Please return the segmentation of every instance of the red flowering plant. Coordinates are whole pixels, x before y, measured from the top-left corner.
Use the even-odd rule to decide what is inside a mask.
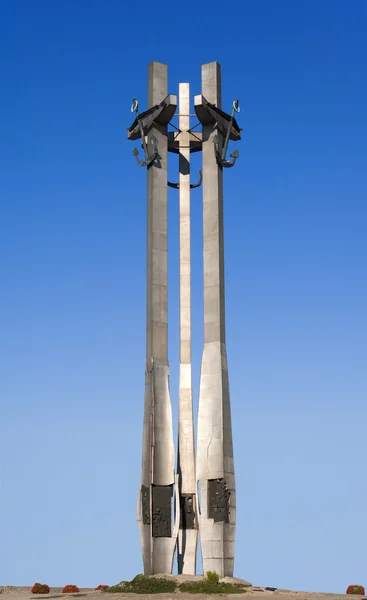
[[[99,585],[95,588],[96,590],[97,591],[102,590],[109,589],[110,586],[108,585],[101,584]]]
[[[50,589],[48,585],[47,584],[43,584],[36,582],[31,589],[31,593],[38,594],[48,594],[50,591]]]
[[[346,591],[346,594],[352,594],[361,595],[365,595],[365,590],[363,586],[359,585],[349,585]]]
[[[62,593],[79,593],[80,591],[78,587],[76,585],[72,584],[67,584],[69,585],[65,585],[62,591]]]

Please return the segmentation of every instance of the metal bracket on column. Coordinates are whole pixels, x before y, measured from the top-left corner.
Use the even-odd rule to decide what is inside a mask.
[[[146,142],[142,124],[139,118],[138,105],[138,100],[134,97],[131,108],[131,112],[135,112],[136,118],[138,122],[140,130],[142,142],[142,146],[144,150],[145,160],[141,160],[139,157],[139,152],[137,148],[133,148],[133,154],[137,161],[139,166],[144,167],[148,167],[156,158],[158,154],[158,149],[157,142],[156,138],[152,135],[148,136],[148,142]]]
[[[199,170],[199,179],[198,183],[194,184],[190,184],[190,189],[196,188],[200,186],[202,182],[202,172],[203,171]],[[180,188],[180,184],[178,183],[172,183],[168,181],[167,183],[169,187],[176,189],[178,189]]]
[[[233,160],[227,160],[226,157],[231,129],[234,119],[235,112],[240,113],[239,100],[234,100],[232,107],[231,119],[230,120],[226,136],[224,145],[222,149],[220,149],[220,144],[219,137],[215,135],[214,141],[214,145],[218,164],[222,167],[228,168],[233,167],[239,155],[238,149],[233,151],[230,156]]]

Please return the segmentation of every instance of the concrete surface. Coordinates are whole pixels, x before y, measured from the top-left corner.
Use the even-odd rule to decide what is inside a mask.
[[[179,128],[181,132],[179,146],[179,214],[180,236],[180,356],[179,389],[178,451],[178,467],[180,494],[192,494],[195,500],[196,488],[192,389],[191,338],[191,250],[190,217],[190,136],[189,132],[190,124],[190,83],[179,83]],[[178,536],[178,573],[195,574],[198,533],[198,529],[179,529]],[[193,507],[196,513],[196,500]]]
[[[204,316],[204,344],[201,368],[197,433],[196,474],[200,491],[200,515],[199,520],[200,538],[204,573],[215,570],[220,576],[232,576],[234,567],[234,551],[236,520],[236,501],[232,433],[225,333],[224,260],[223,221],[223,172],[217,163],[213,141],[217,131],[215,122],[202,122],[203,202]],[[230,492],[230,512],[229,523],[217,522],[208,517],[208,479],[224,479]],[[202,65],[202,95],[209,102],[221,109],[221,68],[217,62]],[[194,101],[196,110],[197,96]]]
[[[167,126],[153,126],[150,135],[154,135],[158,143],[158,157],[147,170],[147,293],[145,393],[141,484],[150,489],[150,502],[152,502],[152,485],[167,486],[174,486],[175,481],[174,468],[175,455],[173,435],[172,413],[169,389],[168,338],[168,278],[167,239],[168,233],[167,210]],[[152,538],[150,523],[144,523],[141,506],[141,493],[140,489],[137,504],[137,519],[140,531],[144,569],[144,573],[148,575],[159,572],[171,572],[176,541],[178,520],[176,510],[176,525],[172,524],[172,538]],[[153,61],[148,66],[148,108],[161,102],[168,94],[168,70],[167,65]],[[150,509],[150,522],[152,522],[152,509]]]

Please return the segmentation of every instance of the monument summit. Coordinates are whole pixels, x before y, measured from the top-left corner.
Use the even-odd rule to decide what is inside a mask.
[[[223,113],[221,95],[221,66],[215,62],[201,65],[202,93],[194,97],[195,115],[190,115],[190,84],[179,83],[179,99],[177,112],[177,96],[168,94],[168,65],[153,61],[148,66],[148,109],[140,113],[137,99],[133,100],[132,109],[136,118],[128,130],[129,140],[141,140],[144,157],[140,158],[138,149],[133,151],[139,165],[147,170],[147,250],[146,361],[141,485],[137,505],[137,517],[140,533],[145,575],[172,572],[174,555],[177,544],[178,573],[195,574],[198,533],[200,537],[204,573],[214,570],[220,576],[233,576],[236,517],[236,499],[232,433],[225,329],[224,257],[223,226],[223,169],[233,167],[238,156],[237,150],[226,158],[229,140],[238,141],[242,136],[234,115],[239,109],[238,100],[233,101],[231,114]],[[168,308],[167,211],[168,187],[177,189],[179,194],[180,252],[180,349],[178,451],[176,470],[169,382],[168,345]],[[191,261],[190,238],[190,189],[202,186],[203,214],[204,315],[204,343],[201,368],[196,447],[195,452],[192,397],[191,350]],[[197,182],[190,183],[190,156],[192,152],[202,152],[202,168]],[[178,181],[169,183],[167,170],[168,152],[178,155]],[[170,122],[176,115],[178,119],[178,129]],[[196,117],[192,127],[191,117]]]

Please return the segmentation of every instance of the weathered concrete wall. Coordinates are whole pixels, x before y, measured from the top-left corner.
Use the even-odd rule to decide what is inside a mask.
[[[215,571],[221,576],[233,576],[236,514],[235,485],[232,434],[225,332],[224,262],[223,229],[223,177],[222,168],[217,165],[213,142],[214,137],[217,133],[214,123],[203,125],[203,142],[202,146],[203,168],[203,205],[204,309],[204,346],[202,358],[199,399],[197,442],[196,475],[200,489],[200,536],[204,573],[210,570]],[[202,65],[202,95],[210,102],[221,108],[221,70],[219,65],[215,62]],[[218,486],[217,500],[209,501],[209,480],[221,480],[210,485]],[[216,509],[215,502],[223,507]]]
[[[147,303],[146,326],[146,375],[143,438],[142,476],[141,484],[149,490],[149,516],[142,506],[140,491],[137,510],[137,517],[141,538],[145,574],[164,573],[171,573],[177,534],[177,530],[172,522],[169,537],[154,537],[151,532],[155,530],[162,532],[162,528],[167,529],[167,518],[171,519],[171,514],[159,515],[153,513],[153,486],[172,486],[172,493],[175,479],[174,472],[174,449],[171,406],[169,388],[168,343],[168,317],[167,210],[167,143],[166,126],[154,126],[151,132],[157,140],[159,155],[147,170]],[[167,65],[153,61],[149,66],[148,75],[148,107],[158,104],[168,95],[168,72]]]

